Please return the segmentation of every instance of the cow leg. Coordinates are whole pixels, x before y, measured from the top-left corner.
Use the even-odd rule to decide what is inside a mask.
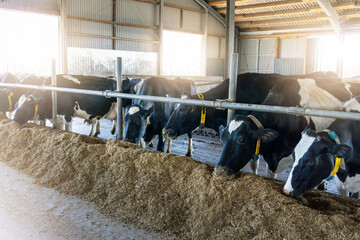
[[[139,145],[144,148],[146,148],[146,144],[143,138],[141,138],[140,141]]]
[[[72,122],[71,121],[69,122],[66,121],[65,124],[65,131],[72,131]]]
[[[157,151],[165,152],[164,151],[164,144],[165,146],[164,142],[165,144],[164,138],[162,133],[160,133],[158,134],[159,138],[159,139],[157,147]]]
[[[318,185],[317,188],[318,190],[322,190],[325,191],[326,189],[326,185],[327,185],[326,181],[324,181]]]
[[[171,153],[171,149],[172,141],[171,139],[168,139],[168,143],[166,153]]]
[[[116,132],[116,129],[117,121],[113,120],[112,122],[113,122],[111,133],[113,136]]]
[[[277,176],[277,174],[276,174],[270,170],[267,164],[266,165],[266,175],[267,177],[275,179]]]
[[[189,133],[188,134],[188,149],[186,155],[186,156],[191,157],[192,157],[194,151],[193,149],[193,145],[192,132],[191,132]]]
[[[91,129],[89,135],[90,137],[94,136],[94,128],[96,127],[94,127],[96,123],[95,124],[95,120],[91,120]]]
[[[259,159],[256,161],[250,161],[250,166],[254,174],[258,174],[259,160]]]
[[[343,196],[347,196],[347,197],[349,196],[349,192],[345,190],[343,184],[337,176],[336,174],[335,176],[335,180],[337,187],[338,194]]]
[[[98,119],[95,120],[96,123],[95,124],[96,126],[95,127],[96,131],[94,135],[94,137],[98,137],[99,134],[100,136],[100,120]]]

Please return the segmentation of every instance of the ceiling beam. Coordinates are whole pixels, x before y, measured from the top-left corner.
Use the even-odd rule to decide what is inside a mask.
[[[245,28],[239,30],[242,32],[255,32],[266,31],[285,30],[293,30],[302,29],[321,28],[331,28],[331,24],[327,23],[323,24],[306,24],[295,26],[288,26],[274,27],[260,28],[262,27],[252,28]]]
[[[298,22],[315,21],[319,21],[328,20],[328,16],[325,15],[327,14],[320,14],[320,15],[308,17],[299,17],[282,19],[268,20],[254,21],[238,22],[235,27],[247,27],[258,26],[269,25],[278,24],[293,23]],[[340,19],[347,19],[356,18],[360,17],[360,12],[358,11],[351,12],[353,13],[340,14]]]
[[[341,29],[340,17],[336,11],[332,6],[327,0],[316,0],[320,7],[321,7],[328,17],[331,24],[335,32],[339,35],[340,35]]]
[[[311,6],[311,7],[293,10],[276,11],[260,13],[248,14],[238,14],[235,16],[235,20],[240,20],[258,18],[268,17],[279,16],[285,16],[293,14],[301,14],[319,12],[323,12],[322,8],[318,6]],[[360,8],[360,4],[359,4],[355,1],[351,2],[349,2],[334,4],[332,7],[336,10],[358,9]]]
[[[279,7],[289,6],[293,6],[306,3],[313,3],[317,1],[315,0],[287,0],[289,1],[284,1],[268,3],[260,4],[255,4],[249,5],[239,6],[235,8],[235,11],[252,10],[268,8]],[[219,8],[217,11],[224,14],[226,13],[226,8]]]
[[[216,6],[226,4],[226,0],[221,1],[215,0],[217,1],[212,0],[214,1],[208,1],[209,6]],[[243,2],[248,1],[252,1],[250,0],[236,0],[235,3]]]

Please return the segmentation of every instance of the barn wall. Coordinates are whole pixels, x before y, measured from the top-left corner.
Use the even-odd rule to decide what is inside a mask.
[[[244,39],[240,40],[240,55],[239,72],[242,73],[249,72],[268,73],[291,74],[303,74],[304,70],[304,59],[305,55],[304,50],[305,42],[304,37],[300,37],[296,38],[278,39],[278,51],[276,55],[276,38],[254,39]]]

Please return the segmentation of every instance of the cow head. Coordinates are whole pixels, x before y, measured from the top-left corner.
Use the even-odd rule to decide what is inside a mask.
[[[21,97],[16,105],[16,108],[14,112],[14,121],[20,124],[23,124],[34,118],[38,113],[38,105],[41,101],[43,97],[36,97],[33,95],[31,95],[27,97],[23,96]]]
[[[303,132],[300,142],[298,143],[293,151],[293,157],[295,161],[292,169],[284,187],[283,192],[287,195],[297,198],[301,197],[303,194],[312,189],[328,178],[333,171],[336,157],[341,158],[347,157],[351,152],[351,147],[343,144],[336,144],[334,140],[331,139],[327,133],[323,132],[317,133],[313,130],[307,127]]]
[[[147,119],[150,115],[152,112],[152,106],[151,108],[147,110],[140,105],[136,104],[133,104],[128,110],[125,115],[124,118],[125,129],[124,130],[123,140],[126,141],[134,143],[139,144],[141,139],[145,133]]]
[[[184,105],[178,104],[169,119],[163,131],[166,136],[172,139],[174,139],[183,134],[185,134],[194,130],[199,126],[200,122],[201,111],[201,107],[192,106],[188,105]]]
[[[278,137],[278,133],[274,130],[270,129],[259,129],[252,120],[247,117],[237,115],[226,127],[220,126],[219,130],[221,139],[223,146],[222,153],[219,161],[215,167],[215,174],[222,176],[230,175],[236,173],[242,168],[252,159],[256,149],[256,145],[258,140],[263,143],[267,143],[272,141]]]
[[[135,93],[135,86],[142,81],[142,79],[136,78],[130,80],[129,78],[125,77],[122,81],[122,93],[136,94]],[[128,99],[124,98],[122,100],[122,106],[126,109],[131,105],[132,101],[132,99]]]

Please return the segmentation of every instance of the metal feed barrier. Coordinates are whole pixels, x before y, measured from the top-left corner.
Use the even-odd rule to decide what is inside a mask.
[[[122,119],[121,102],[121,98],[145,100],[157,102],[170,103],[176,103],[188,105],[207,107],[222,109],[243,110],[247,110],[276,113],[281,113],[300,116],[311,116],[343,119],[356,120],[360,121],[360,113],[350,112],[334,111],[315,109],[307,109],[296,107],[288,107],[253,104],[236,103],[226,100],[217,100],[213,101],[173,98],[154,96],[150,96],[131,94],[122,93],[119,91],[102,91],[78,89],[65,88],[50,86],[26,85],[18,84],[0,83],[0,87],[6,87],[25,88],[43,91],[64,92],[78,94],[82,94],[107,97],[114,97],[118,98],[117,138],[118,141],[122,135]],[[118,89],[121,89],[121,58],[118,58],[117,67],[119,67],[117,76],[118,82]],[[53,101],[53,109],[56,109],[56,97]],[[53,121],[56,122],[56,116],[55,114]],[[51,74],[54,79],[56,74]]]

